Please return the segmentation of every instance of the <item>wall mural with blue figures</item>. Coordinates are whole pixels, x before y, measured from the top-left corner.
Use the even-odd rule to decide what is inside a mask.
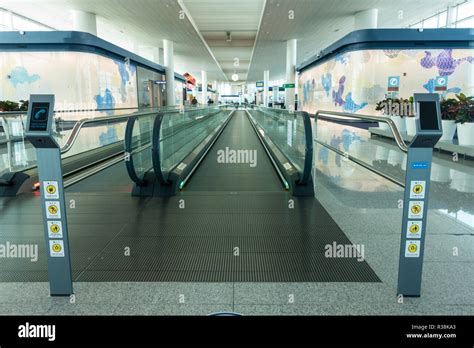
[[[0,52],[0,70],[5,73],[0,79],[0,100],[9,100],[14,101],[27,100],[30,94],[55,94],[55,110],[72,110],[95,109],[104,110],[104,114],[111,114],[111,109],[126,108],[134,108],[138,106],[136,66],[132,64],[91,53],[79,52],[43,52],[22,51],[18,52]]]
[[[473,50],[465,49],[446,49],[410,50],[367,50],[344,53],[300,73],[298,86],[299,90],[301,109],[311,113],[321,110],[380,115],[375,109],[376,103],[384,99],[388,91],[387,81],[390,76],[400,76],[400,83],[398,93],[399,97],[408,98],[415,93],[435,92],[446,98],[462,92],[467,95],[474,95],[474,55]],[[438,89],[437,82],[442,76],[447,84],[446,88]]]

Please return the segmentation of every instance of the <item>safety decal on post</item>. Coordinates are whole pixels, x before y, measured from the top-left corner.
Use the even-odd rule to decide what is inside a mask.
[[[51,240],[49,241],[50,249],[50,256],[53,257],[63,257],[65,256],[64,249],[64,245],[63,240]]]
[[[62,227],[62,222],[58,220],[58,221],[53,220],[49,220],[48,222],[47,220],[48,230],[48,237],[51,238],[63,238]]]
[[[407,240],[406,243],[405,253],[405,257],[419,257],[420,255],[420,241],[418,240]]]
[[[422,222],[423,221],[418,221],[414,220],[416,221],[408,221],[407,226],[407,231],[406,238],[412,239],[413,238],[421,238]]]
[[[408,218],[413,219],[421,219],[423,218],[423,214],[424,202],[422,201],[410,201],[409,204]]]
[[[43,182],[43,186],[44,198],[47,199],[59,199],[58,181],[45,181]]]
[[[46,201],[45,203],[46,207],[46,211],[47,219],[59,219],[61,218],[60,203],[59,201]]]
[[[410,199],[424,199],[425,197],[425,193],[426,181],[411,181],[410,190]]]

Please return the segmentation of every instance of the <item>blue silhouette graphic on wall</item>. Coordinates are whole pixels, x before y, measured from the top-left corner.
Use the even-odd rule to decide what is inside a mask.
[[[121,100],[124,104],[127,100],[128,95],[127,91],[126,86],[130,83],[131,75],[136,73],[136,69],[135,65],[130,64],[126,64],[125,62],[117,60],[114,60],[114,63],[117,65],[121,80],[121,85],[119,90],[121,96]]]
[[[321,80],[323,88],[325,91],[327,96],[329,97],[331,89],[332,89],[332,75],[329,73],[322,75]]]
[[[347,112],[354,113],[362,109],[369,104],[366,102],[359,104],[358,104],[352,100],[352,92],[351,92],[347,94],[345,102],[343,104],[343,110]]]
[[[452,49],[445,49],[436,57],[429,51],[425,51],[425,57],[421,58],[420,64],[423,68],[428,69],[435,67],[437,68],[440,76],[448,76],[454,73],[456,69],[459,65],[465,61],[471,63],[474,61],[474,57],[471,56],[459,59],[455,59],[452,55]]]
[[[358,111],[362,109],[368,105],[367,101],[360,104],[357,104],[352,98],[352,92],[349,92],[344,100],[343,96],[345,85],[346,77],[342,76],[339,81],[339,86],[337,91],[332,91],[334,106],[342,106],[343,110],[344,111],[353,113]]]
[[[313,91],[315,86],[315,82],[313,78],[312,80],[307,80],[303,85],[303,102],[306,103],[312,101],[313,97],[312,92]]]
[[[30,84],[35,82],[39,80],[40,76],[36,74],[30,75],[29,74],[27,70],[23,67],[16,67],[10,72],[9,77],[10,81],[15,88],[19,84]]]
[[[126,85],[129,81],[130,80],[130,76],[129,72],[125,63],[117,60],[114,60],[114,62],[117,66],[121,77],[121,84],[122,86]]]
[[[338,62],[344,65],[347,65],[348,63],[349,57],[343,54],[341,54],[335,57],[335,62]]]
[[[339,80],[338,90],[332,92],[333,100],[334,104],[337,106],[342,106],[344,103],[344,101],[342,97],[344,92],[344,88],[346,77],[344,76],[342,76]]]
[[[305,103],[309,101],[310,83],[310,82],[308,79],[303,85],[303,102]]]
[[[101,110],[106,109],[113,109],[115,105],[115,100],[111,92],[108,88],[107,89],[106,87],[104,97],[99,94],[94,97],[94,99],[96,103],[97,109]],[[113,114],[113,110],[108,110],[105,112],[109,115]]]

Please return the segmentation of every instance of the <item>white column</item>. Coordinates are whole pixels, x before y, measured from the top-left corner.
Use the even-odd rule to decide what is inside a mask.
[[[207,105],[207,72],[203,70],[201,72],[202,96],[201,102],[203,105]]]
[[[455,21],[454,15],[455,11],[454,10],[454,6],[449,6],[447,10],[447,17],[446,28],[452,28]]]
[[[174,75],[174,48],[173,41],[163,40],[163,46],[164,64],[166,76],[166,106],[175,106],[175,97],[174,92],[175,94]]]
[[[378,9],[369,9],[356,13],[355,16],[354,30],[367,29],[373,29],[377,28],[378,24]]]
[[[217,104],[219,100],[219,97],[218,84],[216,80],[214,80],[213,83],[213,87],[212,87],[215,91],[215,98],[214,102]]]
[[[268,107],[269,88],[269,70],[265,70],[264,73],[264,82],[263,99],[263,103],[265,107]]]
[[[272,105],[275,109],[276,105],[275,103],[278,101],[279,87],[280,86],[276,85],[274,86],[273,87],[273,98]]]
[[[72,10],[73,24],[73,30],[76,31],[86,32],[97,36],[97,28],[96,15],[88,12],[76,10]]]
[[[296,69],[297,47],[297,39],[292,39],[287,41],[286,68],[286,84],[295,84],[296,88]],[[286,109],[290,110],[294,110],[295,100],[295,88],[285,88],[285,103]]]

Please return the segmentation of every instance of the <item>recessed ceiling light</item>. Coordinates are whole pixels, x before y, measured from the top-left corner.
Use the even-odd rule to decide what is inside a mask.
[[[232,78],[233,81],[238,81],[239,77],[238,74],[234,73],[231,78]]]

